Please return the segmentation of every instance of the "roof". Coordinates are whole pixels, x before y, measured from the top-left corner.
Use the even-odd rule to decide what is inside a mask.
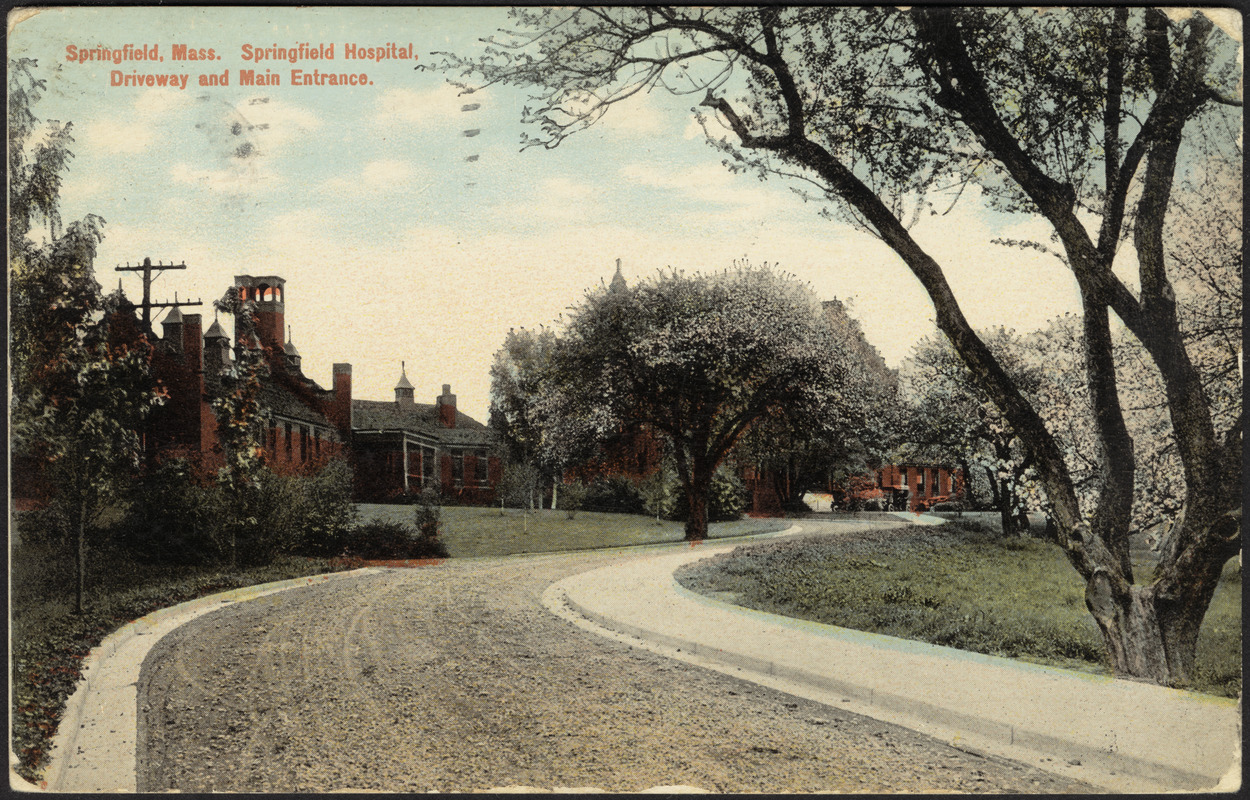
[[[219,322],[215,319],[213,323],[208,330],[203,336],[203,338],[208,339],[212,338],[227,339],[229,338],[221,326]]]
[[[434,439],[444,444],[468,446],[474,445],[489,446],[494,444],[494,433],[488,427],[459,411],[456,412],[456,427],[452,429],[444,428],[441,424],[437,405],[416,403],[401,405],[393,401],[352,400],[352,426],[354,431],[396,431],[400,430]]]
[[[278,416],[319,425],[325,427],[334,427],[327,418],[317,410],[307,405],[290,389],[270,380],[262,380],[260,391],[260,402],[263,407]]]

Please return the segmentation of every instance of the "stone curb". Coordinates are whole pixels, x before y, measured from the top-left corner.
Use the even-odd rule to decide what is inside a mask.
[[[323,584],[327,581],[379,572],[375,567],[344,572],[328,573],[243,587],[199,598],[158,610],[125,625],[107,636],[83,660],[82,675],[73,694],[67,700],[65,710],[52,741],[51,753],[41,786],[35,786],[11,772],[10,785],[14,790],[59,792],[74,791],[136,791],[135,752],[137,737],[137,678],[144,656],[161,638],[187,622],[225,606],[256,599],[291,589]],[[95,717],[107,706],[120,711],[109,731],[91,736],[84,719],[90,706]],[[85,785],[70,776],[71,772],[107,777],[93,779],[106,785]],[[93,738],[97,746],[84,751],[78,746]],[[90,718],[91,726],[109,724],[105,720]],[[124,664],[117,658],[119,651],[125,651]]]
[[[1127,753],[1105,747],[1096,747],[1078,738],[1081,732],[1032,729],[983,716],[968,708],[953,708],[872,687],[871,676],[854,675],[834,677],[782,663],[700,643],[694,635],[662,633],[642,624],[621,620],[593,607],[593,598],[577,597],[568,585],[577,575],[553,584],[543,598],[548,608],[557,613],[561,601],[572,611],[589,621],[599,634],[622,633],[671,650],[668,655],[736,669],[739,677],[759,676],[796,687],[796,693],[820,701],[803,690],[854,700],[856,712],[953,741],[975,741],[977,745],[1010,758],[1044,756],[1069,763],[1093,765],[1098,775],[1063,773],[1121,791],[1131,782],[1131,791],[1206,790],[1229,777],[1223,773],[1180,768],[1148,753]],[[726,608],[764,622],[793,627],[795,620],[744,608],[696,594],[680,586],[670,573],[667,590],[689,601],[716,608]],[[1233,702],[1160,687],[1151,687],[1179,702],[1212,704],[1212,713],[1239,714]],[[1058,668],[1024,664],[1000,657],[972,654],[976,660],[1067,675],[1089,681],[1092,676]],[[911,648],[914,642],[874,634],[874,647]],[[949,654],[966,660],[969,653],[928,644],[937,659]],[[1231,774],[1240,775],[1239,759],[1234,760]],[[710,551],[684,563],[718,554]],[[805,626],[841,629],[804,622]],[[1120,681],[1103,678],[1109,685]]]

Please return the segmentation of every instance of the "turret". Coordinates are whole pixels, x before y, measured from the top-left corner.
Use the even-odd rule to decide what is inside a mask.
[[[288,325],[287,340],[283,349],[286,366],[289,372],[297,374],[301,373],[301,361],[302,359],[291,338],[290,329]]]
[[[400,406],[406,406],[410,407],[415,405],[414,394],[414,387],[409,381],[406,376],[406,368],[405,363],[401,360],[401,375],[394,389],[396,403]]]
[[[204,346],[203,359],[205,378],[209,380],[215,380],[230,363],[230,347],[229,338],[217,319],[213,323],[203,337]]]

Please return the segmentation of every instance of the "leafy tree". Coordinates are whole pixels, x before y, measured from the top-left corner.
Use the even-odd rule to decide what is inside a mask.
[[[1240,130],[1236,46],[1201,12],[1174,19],[1158,9],[1094,8],[1055,10],[915,7],[907,8],[627,8],[521,9],[514,12],[517,34],[470,59],[446,58],[468,79],[535,87],[522,119],[538,128],[526,143],[550,148],[591,125],[622,100],[657,87],[703,95],[699,105],[733,135],[713,139],[730,167],[807,180],[839,213],[888,243],[921,283],[934,303],[937,324],[1031,454],[1068,559],[1087,583],[1086,598],[1117,672],[1180,685],[1192,672],[1197,635],[1224,563],[1240,550],[1241,411],[1218,427],[1211,399],[1185,342],[1164,230],[1178,166],[1193,155],[1194,135],[1219,151],[1233,146],[1231,136],[1204,138],[1202,124],[1228,118],[1228,132]],[[1081,294],[1082,368],[1094,419],[1098,487],[1083,505],[1063,453],[1036,406],[1029,401],[965,318],[940,265],[908,231],[908,209],[921,209],[951,181],[976,184],[992,208],[1034,216],[1048,223]],[[1120,397],[1111,331],[1113,313],[1141,343],[1162,384],[1184,477],[1185,511],[1149,583],[1135,581],[1128,543],[1136,460]],[[1112,270],[1118,249],[1129,242],[1138,255],[1135,288]]]
[[[229,565],[234,569],[239,563],[240,541],[256,533],[263,513],[261,492],[264,469],[263,438],[268,415],[260,400],[262,382],[269,374],[268,363],[255,335],[255,302],[242,300],[237,290],[228,289],[221,299],[213,303],[216,310],[234,315],[237,341],[236,357],[227,370],[217,378],[220,391],[210,404],[216,421],[216,432],[224,464],[218,471],[217,483],[226,496],[228,513],[224,521],[226,553]]]
[[[875,347],[868,343],[859,325],[842,302],[835,299],[822,302],[823,313],[850,358],[860,401],[847,409],[857,414],[848,429],[832,430],[823,427],[818,419],[805,418],[795,414],[769,419],[754,427],[744,439],[738,459],[756,465],[758,473],[770,477],[775,492],[787,510],[801,507],[803,493],[813,489],[829,490],[836,476],[860,475],[880,465],[883,454],[894,444],[900,426],[897,373],[887,366]],[[815,409],[816,415],[824,415],[824,409]]]
[[[765,420],[804,417],[826,430],[845,429],[854,401],[855,370],[844,343],[838,340],[808,287],[767,268],[739,267],[707,276],[668,272],[633,286],[592,291],[574,312],[552,355],[548,391],[537,404],[554,461],[567,463],[569,455],[625,432],[647,430],[666,438],[687,506],[686,539],[706,539],[709,495],[715,471],[753,426]]]
[[[489,425],[500,434],[505,447],[506,457],[510,463],[530,465],[555,486],[562,476],[559,465],[542,462],[542,447],[543,429],[534,412],[534,404],[542,389],[543,376],[555,342],[555,333],[545,328],[535,331],[524,329],[508,331],[502,348],[496,352],[490,371],[491,380]]]
[[[150,346],[132,325],[127,326],[120,296],[103,297],[92,267],[104,220],[93,215],[63,227],[59,212],[61,176],[70,160],[71,124],[49,123],[43,141],[33,142],[39,123],[33,111],[46,85],[35,76],[36,61],[23,58],[9,63],[9,218],[12,372],[11,413],[14,453],[32,463],[52,489],[52,505],[74,534],[76,575],[75,609],[84,612],[89,540],[106,510],[124,501],[130,478],[139,467],[141,450],[138,432],[150,408],[162,399],[149,374]],[[47,225],[37,240],[35,222]]]
[[[905,458],[925,458],[958,463],[968,481],[976,468],[984,474],[993,507],[999,510],[1002,530],[1006,536],[1028,531],[1025,484],[1033,462],[1016,433],[988,397],[974,381],[971,373],[945,337],[940,334],[918,342],[899,375],[910,409],[901,455]],[[1019,355],[1020,345],[1013,333],[1001,328],[983,336],[991,351],[1025,393],[1036,400],[1045,372],[1038,364],[1026,365]]]

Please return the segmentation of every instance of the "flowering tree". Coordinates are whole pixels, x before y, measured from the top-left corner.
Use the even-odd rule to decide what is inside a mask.
[[[556,484],[561,476],[559,468],[549,463],[540,463],[543,453],[541,446],[543,432],[533,406],[541,393],[543,376],[555,344],[555,332],[544,328],[537,331],[522,329],[509,331],[501,348],[496,353],[490,371],[491,380],[490,401],[490,426],[501,435],[510,464],[525,465],[533,478],[528,487],[530,508],[534,503],[534,495],[541,477]],[[553,508],[557,498],[553,495]]]
[[[667,439],[687,506],[686,539],[706,539],[708,503],[714,472],[752,427],[765,421],[801,417],[824,430],[847,430],[856,401],[853,362],[843,342],[838,340],[811,291],[804,284],[766,268],[742,266],[706,276],[667,272],[634,286],[592,291],[574,312],[552,355],[548,391],[537,404],[547,435],[544,445],[558,462],[620,432],[645,428]]]
[[[1028,527],[1025,485],[1033,460],[1022,442],[986,394],[977,385],[968,369],[945,337],[938,333],[919,342],[900,371],[901,392],[911,407],[900,450],[902,458],[926,458],[959,463],[967,482],[973,481],[973,468],[984,473],[994,507],[999,510],[1003,534],[1010,535],[1025,532]],[[1046,371],[1018,357],[1020,346],[1013,332],[1000,328],[982,336],[991,350],[1021,388],[1034,398]]]
[[[864,336],[859,325],[842,302],[836,299],[822,302],[822,312],[841,346],[837,357],[848,359],[847,382],[858,400],[844,409],[853,416],[848,425],[832,428],[815,419],[796,413],[764,419],[744,437],[738,459],[757,465],[760,474],[771,478],[775,493],[787,508],[798,507],[805,492],[814,489],[827,490],[830,486],[868,473],[880,465],[883,455],[895,444],[901,425],[901,407],[898,401],[898,377]],[[814,408],[817,417],[827,414],[827,409]]]
[[[1059,10],[919,7],[634,8],[524,9],[515,12],[517,36],[493,41],[474,59],[446,59],[467,80],[524,85],[536,90],[522,117],[539,131],[526,142],[550,148],[594,123],[624,99],[657,88],[693,94],[729,135],[710,134],[731,167],[806,180],[833,211],[889,244],[933,301],[938,326],[1031,454],[1068,559],[1085,581],[1087,605],[1099,625],[1115,671],[1164,683],[1185,683],[1191,674],[1198,632],[1223,566],[1240,548],[1241,416],[1222,425],[1184,340],[1164,228],[1178,166],[1193,155],[1195,138],[1225,152],[1241,124],[1236,46],[1201,12],[1174,19],[1158,9],[1088,8]],[[1092,513],[1084,512],[1062,451],[1040,414],[969,324],[940,265],[908,230],[909,213],[950,183],[977,184],[990,207],[1031,216],[1048,224],[1081,295],[1082,372],[1093,414],[1099,491]],[[1149,583],[1133,576],[1128,540],[1137,464],[1120,397],[1111,330],[1113,313],[1139,341],[1162,382],[1184,478],[1187,512]],[[1122,244],[1135,248],[1138,266],[1133,287],[1111,268]],[[1209,134],[1219,119],[1231,120],[1225,133]]]

